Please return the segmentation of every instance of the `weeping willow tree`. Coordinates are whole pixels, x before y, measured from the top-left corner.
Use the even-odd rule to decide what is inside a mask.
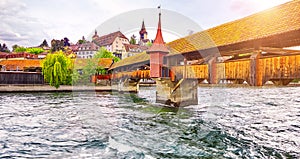
[[[72,77],[73,67],[73,63],[71,60],[71,59],[64,55],[65,54],[61,51],[59,51],[52,54],[48,54],[42,63],[42,72],[44,76],[45,81],[49,83],[52,86],[59,88],[60,85],[65,84],[72,84],[73,76]]]

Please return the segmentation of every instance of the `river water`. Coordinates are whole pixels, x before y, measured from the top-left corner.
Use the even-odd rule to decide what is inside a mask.
[[[96,92],[50,93],[22,93],[0,94],[0,158],[140,158],[300,158],[300,87],[229,88],[215,87],[198,87],[199,104],[181,108],[169,108],[155,103],[155,88],[144,88],[137,94],[125,94]]]

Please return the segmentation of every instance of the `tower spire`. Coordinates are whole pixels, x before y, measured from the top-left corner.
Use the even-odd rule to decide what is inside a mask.
[[[147,32],[145,26],[144,20],[143,18],[141,30],[139,31],[140,37],[140,42],[138,43],[142,44],[146,43],[148,41],[147,36],[148,33]]]
[[[152,45],[147,51],[147,53],[153,53],[157,52],[165,54],[169,53],[169,51],[165,44],[164,40],[163,39],[161,25],[161,11],[159,14],[159,18],[157,31],[155,39]]]
[[[161,11],[159,14],[159,19],[157,31],[156,37],[154,41],[155,44],[164,44],[165,43],[163,39],[161,28]]]
[[[141,30],[145,30],[145,28],[144,19],[143,19],[142,23],[142,27]]]

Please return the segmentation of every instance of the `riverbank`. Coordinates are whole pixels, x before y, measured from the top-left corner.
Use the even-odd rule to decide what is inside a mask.
[[[20,93],[29,92],[86,92],[90,91],[101,92],[110,92],[114,91],[125,92],[135,92],[137,91],[133,87],[129,87],[125,90],[120,91],[115,88],[116,87],[108,86],[69,86],[65,85],[61,86],[57,89],[54,87],[47,85],[0,85],[0,93],[16,93],[16,92]],[[249,87],[253,87],[246,84],[200,84],[197,86],[202,87]],[[288,85],[282,87],[299,87],[300,83],[291,83]],[[155,84],[141,84],[140,87],[151,87],[155,86]],[[280,87],[270,84],[269,84],[262,86],[265,87]]]
[[[0,93],[8,93],[21,92],[19,93],[26,92],[75,92],[93,91],[102,92],[110,92],[114,90],[111,86],[61,86],[57,89],[54,87],[47,85],[1,85],[0,88]],[[131,91],[129,90],[128,90],[129,92]]]

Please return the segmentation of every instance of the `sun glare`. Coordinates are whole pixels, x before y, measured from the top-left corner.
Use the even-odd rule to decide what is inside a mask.
[[[282,4],[288,2],[292,0],[249,0],[251,1],[258,7],[263,10],[266,9]]]

